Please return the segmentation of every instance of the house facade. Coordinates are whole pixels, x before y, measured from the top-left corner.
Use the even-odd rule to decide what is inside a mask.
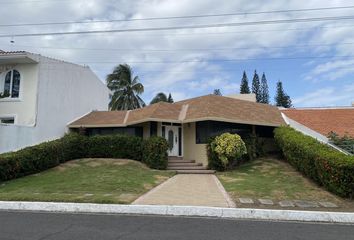
[[[242,136],[251,133],[255,133],[266,140],[273,138],[273,129],[284,123],[280,112],[277,107],[266,104],[259,103],[227,97],[212,95],[207,95],[173,103],[160,102],[143,108],[127,111],[94,111],[70,123],[68,126],[72,131],[77,131],[84,132],[88,135],[121,133],[148,138],[152,136],[162,136],[169,142],[170,148],[168,152],[169,156],[182,157],[186,159],[192,159],[207,166],[207,158],[206,145],[209,138],[225,132],[237,133]]]
[[[26,52],[8,52],[0,51],[0,93],[2,96],[0,99],[0,153],[17,150],[27,146],[34,145],[46,141],[55,139],[63,136],[66,130],[68,122],[80,117],[93,110],[108,110],[109,92],[103,82],[99,80],[93,72],[87,67],[82,66]]]

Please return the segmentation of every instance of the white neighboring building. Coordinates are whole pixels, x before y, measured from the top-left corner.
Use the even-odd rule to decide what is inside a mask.
[[[62,137],[67,130],[67,124],[73,120],[82,116],[93,110],[108,110],[109,91],[103,82],[87,67],[61,61],[39,55],[26,52],[8,52],[0,51],[0,93],[8,93],[9,96],[5,98],[0,98],[0,153],[17,150],[22,148]]]

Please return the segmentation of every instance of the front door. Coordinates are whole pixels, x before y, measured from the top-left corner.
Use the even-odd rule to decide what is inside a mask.
[[[178,156],[179,154],[179,127],[177,126],[165,126],[165,137],[168,142],[169,146],[168,155],[171,156]]]

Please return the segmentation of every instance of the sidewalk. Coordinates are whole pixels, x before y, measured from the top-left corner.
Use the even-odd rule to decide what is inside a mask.
[[[221,207],[235,207],[234,203],[230,199],[217,178],[212,174],[178,174],[150,191],[133,202],[132,204],[139,205],[173,205],[198,206]]]

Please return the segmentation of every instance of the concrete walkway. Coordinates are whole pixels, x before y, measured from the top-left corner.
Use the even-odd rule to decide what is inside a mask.
[[[178,174],[168,180],[150,191],[133,202],[133,204],[146,205],[175,205],[198,206],[225,207],[236,207],[214,174]]]

